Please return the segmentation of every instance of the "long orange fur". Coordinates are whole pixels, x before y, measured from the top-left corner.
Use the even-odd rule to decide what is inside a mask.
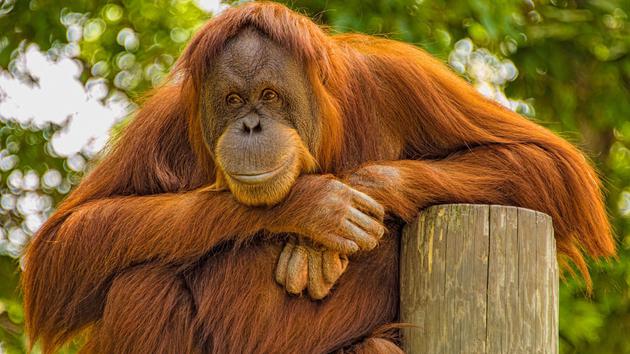
[[[485,98],[430,55],[411,45],[363,35],[329,35],[307,18],[274,3],[252,3],[224,11],[200,30],[180,59],[172,83],[160,89],[143,106],[116,146],[69,196],[35,236],[26,253],[23,281],[27,331],[32,342],[41,340],[45,353],[53,352],[78,333],[88,333],[84,353],[173,353],[305,351],[325,353],[352,347],[358,352],[382,349],[394,353],[397,349],[378,330],[397,320],[399,220],[411,220],[419,210],[431,204],[456,202],[489,203],[522,206],[550,214],[554,221],[558,250],[569,257],[588,279],[583,253],[598,257],[616,253],[596,174],[579,150],[547,130]],[[281,248],[280,240],[260,236],[261,230],[281,216],[275,208],[249,208],[237,203],[228,191],[207,191],[217,172],[202,139],[197,111],[201,81],[223,44],[245,26],[253,26],[291,51],[306,67],[322,121],[322,149],[313,153],[322,173],[334,174],[352,184],[352,175],[369,173],[371,167],[388,166],[397,171],[396,182],[357,187],[383,203],[392,219],[390,231],[376,250],[352,257],[347,271],[329,298],[320,302],[287,296],[273,281],[274,266]],[[309,187],[291,191],[305,207],[309,201]],[[308,211],[306,207],[293,210],[294,215]]]

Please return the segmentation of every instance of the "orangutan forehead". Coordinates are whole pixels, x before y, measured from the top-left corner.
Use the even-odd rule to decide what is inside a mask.
[[[247,27],[238,34],[227,42],[223,50],[219,54],[216,61],[219,71],[244,78],[250,79],[262,73],[273,74],[277,74],[291,70],[299,69],[300,67],[295,59],[287,49],[281,46],[256,29]]]

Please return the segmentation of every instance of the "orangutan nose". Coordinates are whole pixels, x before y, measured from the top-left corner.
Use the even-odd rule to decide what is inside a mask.
[[[255,133],[259,133],[263,130],[262,129],[261,123],[259,117],[256,115],[249,115],[245,117],[244,117],[242,121],[242,129],[244,133],[249,134]]]

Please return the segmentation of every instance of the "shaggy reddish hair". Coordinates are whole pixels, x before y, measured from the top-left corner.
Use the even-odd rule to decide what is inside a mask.
[[[382,203],[393,220],[411,221],[420,209],[433,204],[457,202],[488,203],[521,206],[545,212],[553,217],[558,250],[569,257],[589,280],[583,253],[596,257],[613,255],[615,251],[596,173],[577,149],[551,132],[485,98],[436,59],[412,45],[363,35],[329,35],[307,18],[275,3],[251,3],[224,11],[200,30],[181,57],[170,84],[157,90],[143,106],[116,145],[37,233],[27,251],[23,282],[27,330],[33,343],[41,338],[45,352],[50,353],[85,328],[91,331],[84,352],[271,352],[292,347],[309,352],[328,352],[362,342],[355,348],[366,348],[381,327],[397,320],[397,226],[376,250],[355,257],[330,298],[320,302],[288,297],[273,281],[273,268],[281,248],[277,242],[252,240],[268,223],[280,217],[273,209],[247,208],[235,202],[228,192],[207,192],[202,189],[214,182],[215,166],[203,142],[198,107],[202,80],[209,80],[208,69],[225,42],[249,25],[290,50],[304,65],[317,101],[323,131],[320,151],[313,152],[322,173],[332,173],[352,185],[353,176],[378,172],[378,165],[397,169],[397,185],[355,186]],[[309,189],[297,189],[289,197],[309,202]],[[377,342],[373,347],[391,348],[387,342]],[[224,245],[241,244],[231,253]]]

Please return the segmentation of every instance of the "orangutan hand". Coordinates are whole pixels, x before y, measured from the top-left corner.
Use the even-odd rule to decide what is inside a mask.
[[[384,207],[366,194],[355,189],[329,175],[307,175],[299,178],[287,199],[279,208],[278,217],[274,225],[269,225],[268,230],[274,233],[291,233],[300,235],[317,245],[323,246],[330,250],[345,254],[351,254],[359,250],[368,251],[377,246],[385,231],[384,223]]]
[[[375,163],[362,166],[343,178],[344,183],[355,189],[359,190],[368,194],[377,200],[385,199],[384,195],[390,196],[393,194],[397,194],[401,193],[401,186],[403,182],[401,178],[401,172],[398,167],[382,164]]]
[[[301,294],[307,287],[309,296],[315,300],[320,300],[327,296],[333,286],[346,269],[348,264],[348,257],[334,251],[323,249],[303,240],[296,240],[292,238],[285,245],[283,250],[280,255],[276,269],[275,279],[281,285],[291,294]]]

